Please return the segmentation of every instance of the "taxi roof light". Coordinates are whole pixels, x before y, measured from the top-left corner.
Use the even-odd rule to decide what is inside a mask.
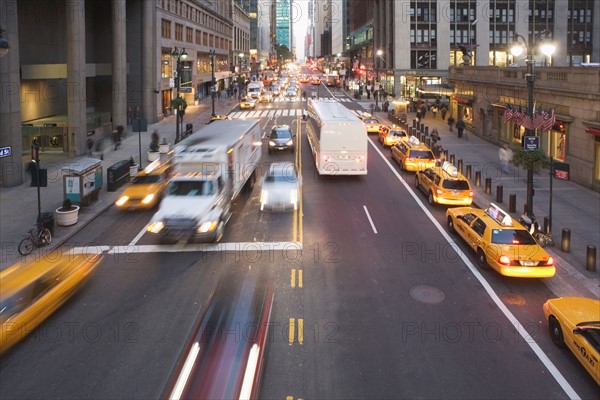
[[[458,170],[454,165],[447,161],[444,161],[443,165],[442,166],[442,170],[449,174],[450,176],[454,177],[458,177]]]
[[[506,227],[513,226],[513,221],[509,214],[507,213],[494,203],[491,203],[485,211],[485,213],[501,225]]]
[[[410,139],[409,137],[408,142],[415,145],[419,145],[421,143],[417,137],[415,136],[410,136]]]

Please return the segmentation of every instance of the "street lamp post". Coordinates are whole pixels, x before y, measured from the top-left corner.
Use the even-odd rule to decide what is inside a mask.
[[[40,179],[40,171],[39,148],[39,144],[36,139],[32,145],[32,151],[31,149],[32,157],[32,161],[35,165],[36,171],[35,170],[36,175],[37,191],[37,200],[38,214],[37,219],[38,223],[41,223],[41,197],[40,188],[41,184]]]
[[[375,76],[373,82],[373,91],[375,99],[375,111],[381,111],[379,107],[379,97],[380,91],[376,88],[378,84],[379,79],[379,75],[376,61],[375,54],[377,57],[381,57],[383,53],[383,51],[379,49],[375,52],[374,53],[374,58],[373,63]]]
[[[176,46],[172,53],[172,57],[177,57],[176,62],[176,98],[179,99],[180,97],[182,66],[181,59],[186,60],[188,55],[184,48],[179,50]],[[178,106],[176,109],[176,134],[175,143],[178,143],[180,141],[180,137],[181,111]]]
[[[526,51],[526,60],[527,71],[526,76],[528,95],[527,109],[527,114],[529,118],[529,122],[526,127],[526,133],[523,140],[527,142],[527,137],[535,136],[535,128],[531,125],[533,120],[535,103],[534,98],[534,86],[536,78],[535,73],[534,49],[522,35],[515,34],[513,40],[513,44],[510,49],[513,56],[518,57]],[[528,164],[527,171],[527,179],[526,210],[527,214],[530,218],[534,218],[533,203],[533,166]],[[550,43],[543,43],[541,47],[542,52],[547,56],[551,56],[554,52],[555,46]],[[522,43],[518,42],[520,38]],[[527,151],[529,149],[523,148]]]
[[[211,58],[211,88],[210,88],[212,103],[212,117],[216,116],[215,109],[216,86],[215,65],[215,51],[211,49],[210,51],[209,49],[209,54]]]
[[[241,77],[242,73],[242,66],[244,55],[244,53],[242,52],[240,53],[238,58],[239,62],[239,68],[238,72]]]

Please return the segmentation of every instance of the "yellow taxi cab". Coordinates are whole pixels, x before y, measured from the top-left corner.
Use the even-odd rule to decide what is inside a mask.
[[[554,276],[555,270],[553,259],[535,240],[526,228],[521,225],[507,213],[492,202],[485,210],[469,207],[452,208],[447,210],[446,214],[448,230],[452,233],[458,233],[476,254],[478,265],[483,269],[491,267],[502,275],[513,277],[540,278],[548,278]]]
[[[246,97],[242,99],[239,104],[241,109],[254,109],[256,105],[256,101],[252,98],[250,97]]]
[[[390,147],[403,140],[408,140],[409,136],[408,136],[407,132],[396,125],[386,126],[388,125],[381,125],[378,134],[378,140],[385,146]]]
[[[321,83],[321,79],[317,76],[313,76],[311,80],[311,84],[314,85],[320,85]]]
[[[309,76],[307,75],[301,75],[299,79],[300,82],[303,83],[309,83],[310,81]]]
[[[471,206],[473,199],[473,192],[467,179],[458,170],[455,166],[448,162],[444,162],[440,167],[428,168],[422,171],[418,171],[415,176],[415,187],[422,190],[428,197],[429,204],[434,205],[434,204]]]
[[[415,172],[429,168],[434,168],[436,165],[436,160],[435,156],[429,147],[422,143],[414,136],[410,136],[408,140],[404,141],[400,141],[391,147],[391,155],[394,160],[398,162],[403,170]]]
[[[600,300],[578,297],[563,297],[548,300],[543,306],[543,311],[548,322],[550,335],[554,343],[561,348],[569,348],[599,386],[600,384]]]
[[[172,166],[170,162],[163,162],[159,159],[154,161],[137,174],[131,183],[123,192],[115,204],[118,209],[126,210],[141,209],[148,209],[152,208],[158,204],[172,174]]]
[[[363,124],[364,124],[367,131],[367,133],[377,133],[378,135],[381,126],[383,126],[377,118],[369,117],[363,119]]]
[[[212,116],[211,117],[207,123],[208,124],[218,120],[229,120],[233,119],[231,117],[227,115],[222,115],[221,114]]]
[[[38,260],[22,263],[18,263],[0,272],[0,354],[2,354],[29,334],[73,295],[90,278],[102,259],[102,254],[72,254],[68,252],[56,252],[52,251]]]

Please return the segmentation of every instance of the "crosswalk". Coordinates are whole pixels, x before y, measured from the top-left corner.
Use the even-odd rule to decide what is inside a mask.
[[[229,114],[230,117],[235,119],[262,118],[285,117],[302,117],[304,109],[298,108],[292,109],[279,109],[247,110],[233,112]],[[362,110],[350,110],[353,112],[359,117],[370,114]]]
[[[293,98],[285,97],[277,97],[273,99],[273,103],[291,103],[301,101],[306,101],[306,99],[301,99],[297,97]],[[354,101],[350,98],[346,97],[319,97],[318,99],[321,101],[331,101],[348,102],[352,102]]]

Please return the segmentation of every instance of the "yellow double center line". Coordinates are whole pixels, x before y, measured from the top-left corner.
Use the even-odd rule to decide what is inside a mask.
[[[293,221],[293,242],[303,243],[303,227],[302,220],[303,214],[302,185],[299,185],[298,200],[298,208],[294,210]],[[297,117],[297,121],[296,144],[295,162],[298,172],[300,180],[302,177],[301,144],[302,142],[301,136],[302,128],[301,130],[302,122],[301,117]]]

